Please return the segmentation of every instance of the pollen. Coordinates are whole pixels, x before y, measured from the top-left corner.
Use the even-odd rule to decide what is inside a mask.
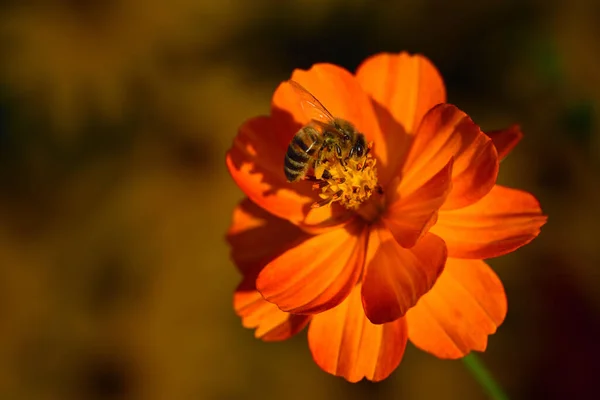
[[[328,160],[319,166],[315,172],[317,180],[313,185],[313,189],[320,191],[319,196],[322,200],[316,202],[311,206],[314,208],[325,206],[329,206],[336,202],[348,209],[355,210],[375,193],[381,193],[382,189],[378,184],[376,166],[376,159],[369,153],[360,158],[347,159],[343,161],[336,159],[332,160]]]

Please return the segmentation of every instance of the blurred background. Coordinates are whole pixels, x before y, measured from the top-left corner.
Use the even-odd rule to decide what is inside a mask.
[[[400,368],[385,382],[350,384],[324,373],[313,363],[303,333],[288,342],[269,344],[254,340],[252,331],[244,329],[232,309],[232,291],[240,280],[229,258],[224,238],[234,205],[243,197],[226,172],[224,155],[243,120],[268,112],[272,90],[296,68],[307,68],[315,62],[333,62],[353,71],[365,57],[381,51],[423,53],[437,65],[446,81],[450,101],[469,113],[485,131],[520,123],[526,137],[502,165],[499,182],[533,192],[550,218],[538,239],[516,253],[489,261],[505,283],[509,301],[508,317],[481,357],[512,398],[582,398],[597,392],[595,366],[600,355],[599,280],[600,250],[596,229],[600,220],[600,131],[598,126],[600,91],[600,3],[593,0],[385,1],[169,0],[0,0],[0,399],[9,399],[274,399],[445,399],[486,398],[459,361],[441,361],[409,346]]]

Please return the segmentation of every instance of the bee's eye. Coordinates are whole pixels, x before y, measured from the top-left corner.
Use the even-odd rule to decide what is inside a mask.
[[[361,144],[357,144],[356,147],[356,154],[358,157],[362,157],[364,150],[363,146]]]

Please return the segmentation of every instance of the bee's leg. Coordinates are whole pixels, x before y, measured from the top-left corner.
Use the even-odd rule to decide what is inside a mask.
[[[314,162],[314,166],[313,168],[315,172],[321,163],[321,160],[323,152],[325,146],[322,146],[318,151]]]
[[[317,181],[319,180],[315,177],[317,176],[311,175],[305,175],[304,179],[308,181]]]

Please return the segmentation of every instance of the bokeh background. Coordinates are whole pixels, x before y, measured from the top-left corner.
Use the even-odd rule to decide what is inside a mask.
[[[513,399],[586,398],[597,391],[596,361],[600,358],[599,292],[600,153],[599,106],[600,94],[600,2],[579,0],[398,1],[156,0],[7,0],[0,2],[0,399],[265,399],[481,399],[486,398],[459,361],[441,361],[410,346],[400,367],[386,382],[350,384],[322,372],[311,360],[304,333],[285,343],[266,344],[256,340],[233,313],[231,294],[239,280],[224,240],[232,209],[243,196],[225,171],[224,155],[240,124],[247,118],[268,112],[272,90],[296,68],[307,68],[315,62],[332,62],[354,70],[363,58],[378,52],[407,50],[428,55],[446,79],[450,101],[469,113],[485,131],[520,122],[526,137],[502,165],[499,182],[534,192],[550,219],[538,239],[518,252],[490,261],[504,282],[509,299],[508,317],[481,357]]]

